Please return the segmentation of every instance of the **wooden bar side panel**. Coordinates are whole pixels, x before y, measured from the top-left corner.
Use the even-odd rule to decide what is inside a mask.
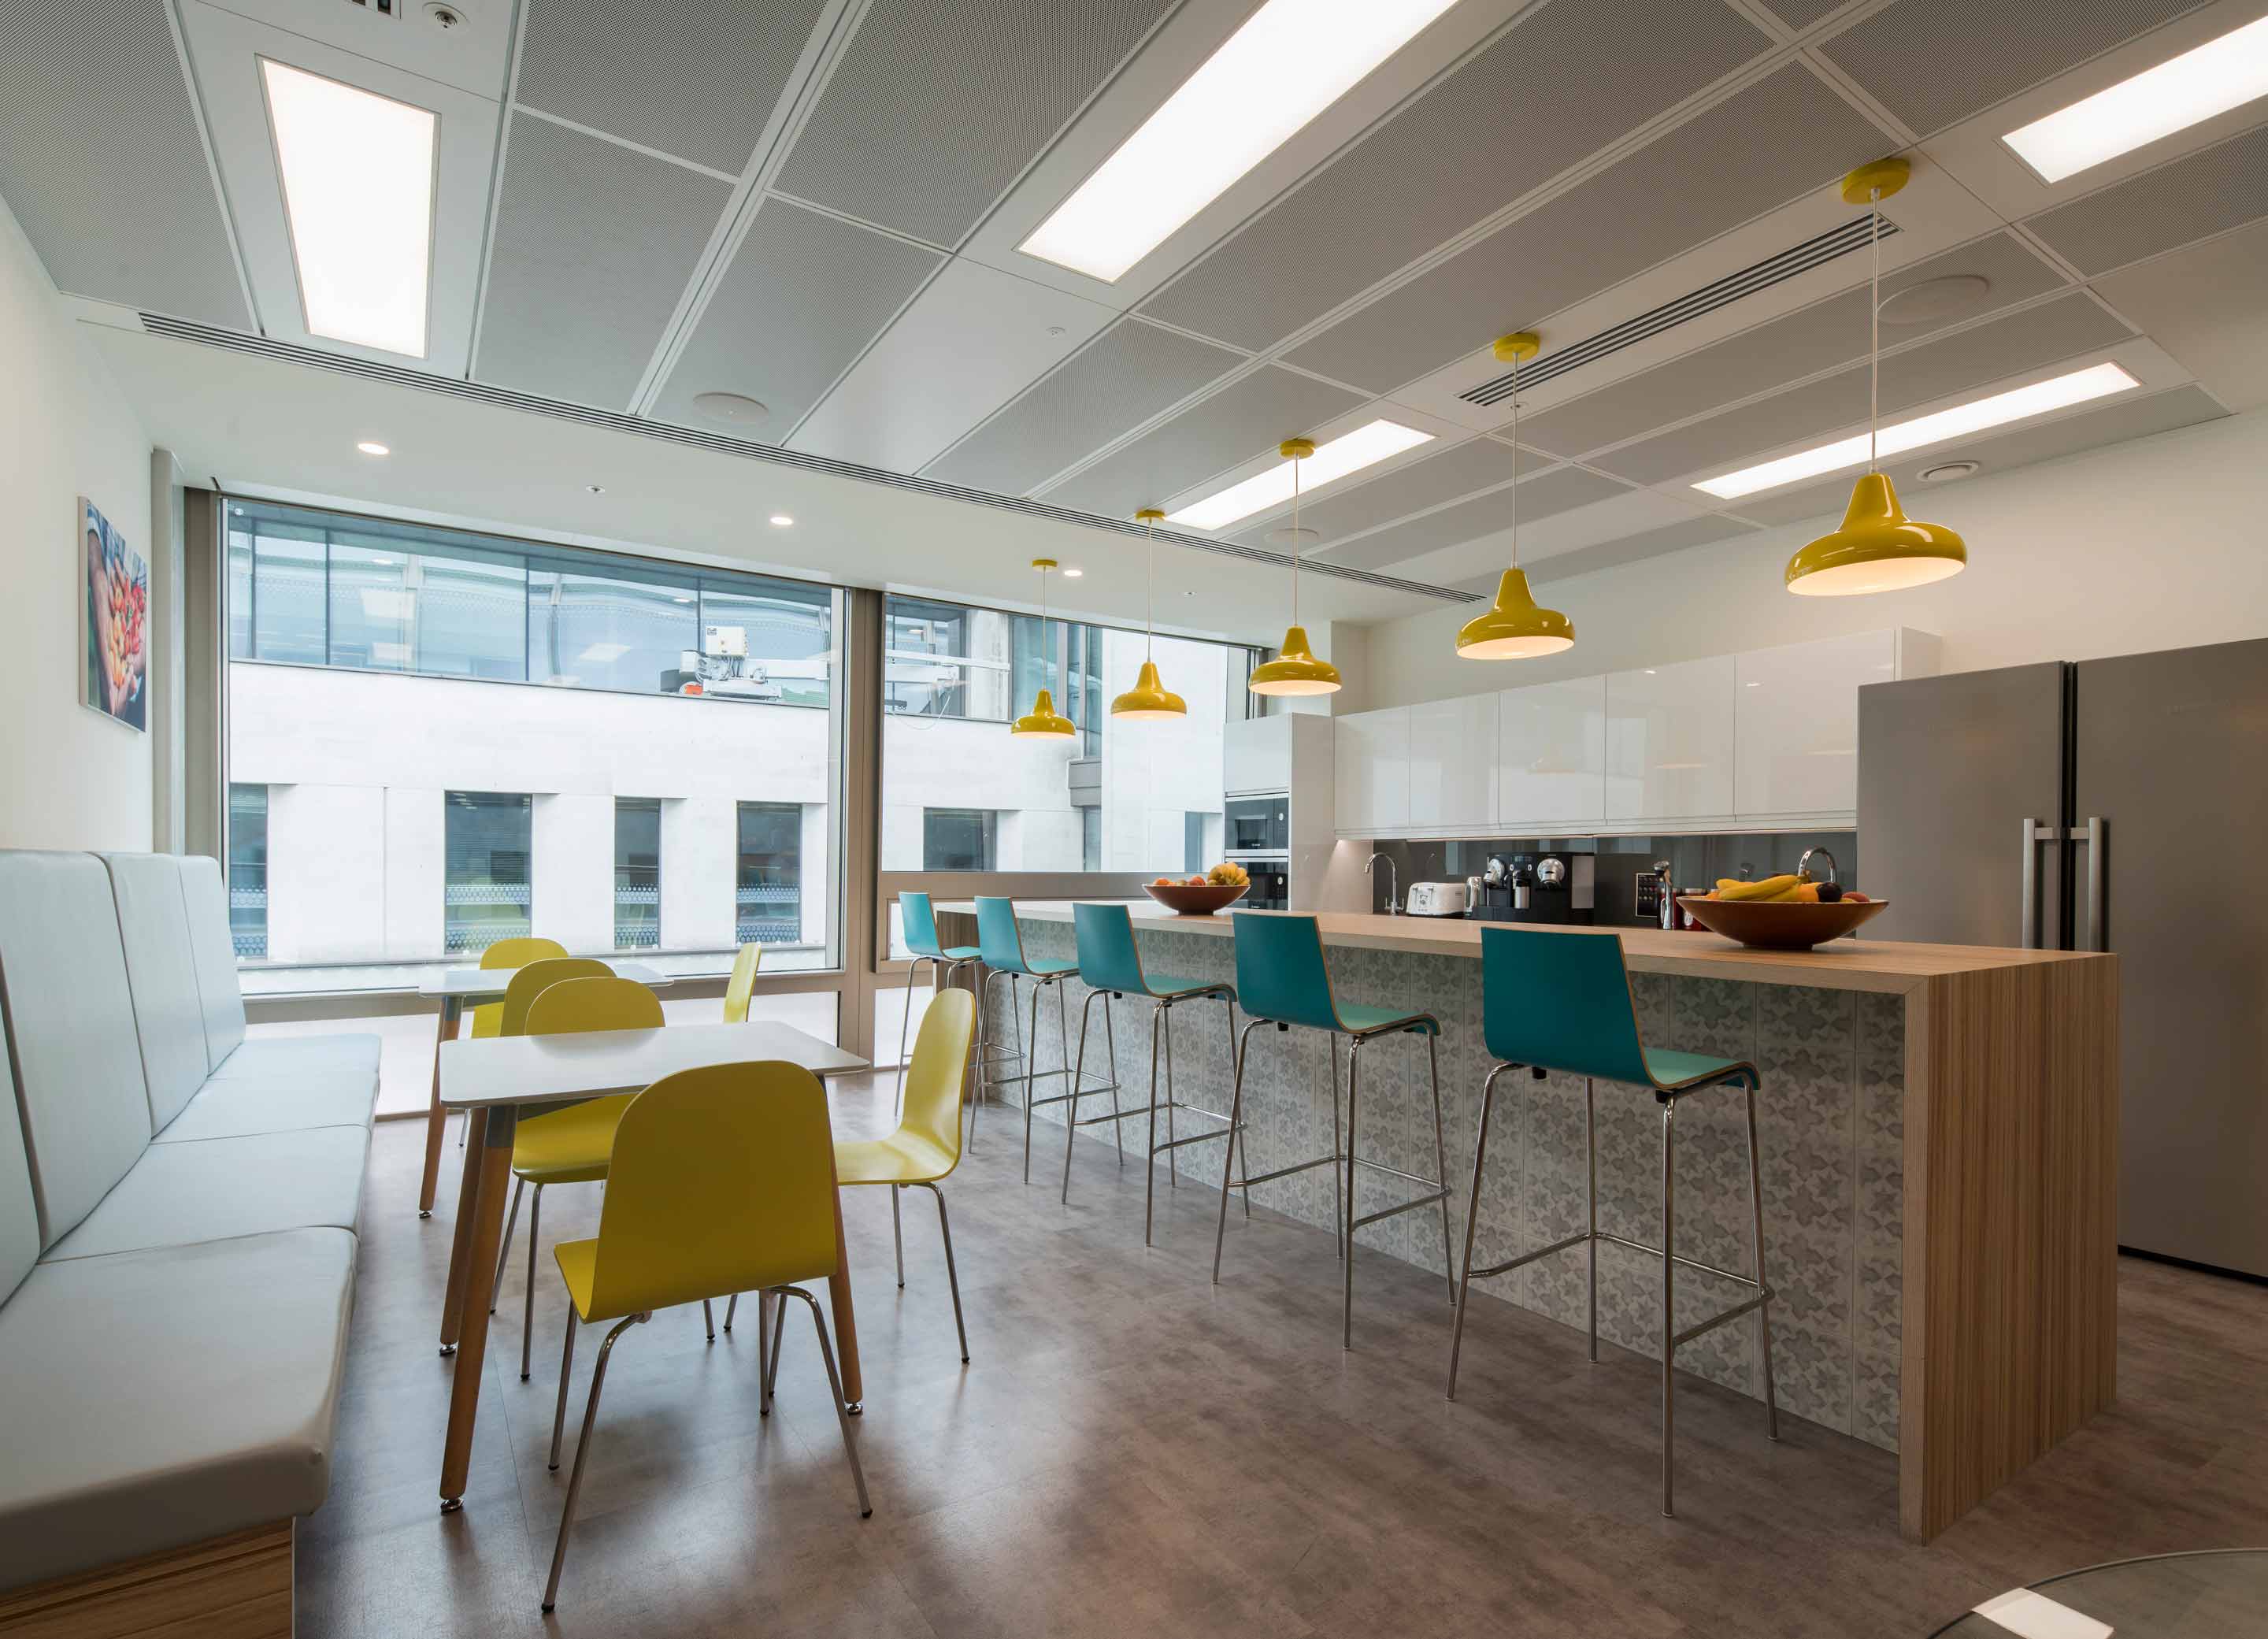
[[[0,1594],[0,1634],[13,1639],[130,1639],[136,1635],[165,1635],[165,1639],[290,1639],[293,1630],[293,1520],[285,1521]]]

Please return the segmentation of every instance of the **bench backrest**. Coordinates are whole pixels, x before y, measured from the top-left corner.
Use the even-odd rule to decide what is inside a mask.
[[[108,853],[102,855],[114,893],[153,1131],[162,1133],[202,1085],[209,1072],[207,1036],[183,887],[182,861],[174,856],[151,853]]]
[[[246,1019],[230,923],[228,896],[217,860],[206,855],[186,855],[178,858],[193,957],[202,1002],[209,1070],[217,1070],[246,1037]]]

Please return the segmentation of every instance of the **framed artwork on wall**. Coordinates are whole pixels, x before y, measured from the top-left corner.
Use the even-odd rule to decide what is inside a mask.
[[[128,543],[90,500],[79,497],[77,542],[84,587],[82,699],[85,705],[139,732],[147,728],[149,675],[146,641],[150,575],[147,559]]]

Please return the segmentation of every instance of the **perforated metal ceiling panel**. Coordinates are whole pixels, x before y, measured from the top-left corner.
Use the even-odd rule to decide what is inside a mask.
[[[1532,583],[1539,585],[1734,537],[1739,535],[1757,533],[1756,527],[1736,519],[1712,513],[1583,548],[1527,560]],[[1494,575],[1470,585],[1469,589],[1492,593],[1496,583]]]
[[[1881,408],[1886,417],[1911,406],[2127,338],[2130,330],[2085,294],[2075,292],[1993,321],[1882,358]],[[1862,422],[1867,414],[1867,372],[1863,365],[1593,459],[1594,464],[1638,483],[1652,484],[1708,469],[1734,467],[1745,456]]]
[[[742,172],[823,8],[822,0],[673,0],[659,5],[626,5],[616,0],[523,0],[528,13],[519,57],[517,99],[531,107],[728,173]]]
[[[1792,64],[1344,320],[1289,355],[1293,363],[1381,393],[1432,373],[1517,325],[1532,323],[1822,184],[1881,151],[1886,138],[1805,68]]]
[[[1845,0],[1768,0],[1768,9],[1783,22],[1796,29],[1807,28],[1837,9]]]
[[[1270,344],[1746,62],[1768,44],[1761,31],[1725,6],[1685,0],[1557,0],[1527,13],[1515,26],[1146,303],[1144,311],[1204,334],[1256,349]]]
[[[2027,225],[2052,248],[2090,276],[2268,216],[2268,125],[2264,125],[2029,219]]]
[[[1917,133],[1924,137],[2194,8],[2201,0],[2059,0],[2051,7],[1979,4],[1974,0],[1900,0],[1821,43],[1817,49]]]
[[[784,191],[946,247],[956,245],[1167,9],[1160,0],[1116,0],[1084,5],[1064,0],[874,0],[785,164],[777,184]]]
[[[1864,356],[1867,335],[1867,291],[1861,287],[1795,312],[1525,420],[1522,441],[1560,455],[1573,457]],[[2007,233],[2000,233],[1926,260],[1884,279],[1885,297],[1922,281],[1958,274],[1975,274],[1991,280],[1986,312],[2039,295],[2063,282],[2039,257]],[[1905,327],[1885,324],[1885,340],[1893,346],[1926,335],[1944,325]]]
[[[1480,437],[1411,465],[1405,465],[1336,496],[1328,496],[1302,508],[1301,525],[1316,528],[1323,544],[1512,479],[1516,470],[1511,447],[1492,438]],[[1241,535],[1245,541],[1261,544],[1278,523],[1273,519]],[[1532,473],[1550,463],[1530,451],[1521,464]]]
[[[523,113],[512,117],[474,372],[477,379],[541,395],[616,409],[626,409],[733,189],[721,181]]]
[[[689,425],[714,425],[694,410],[692,399],[715,390],[756,398],[772,412],[754,435],[767,442],[780,442],[944,260],[943,255],[784,201],[764,202],[678,359],[655,410],[662,417]]]
[[[1926,518],[1937,486],[1921,484],[1918,474],[1928,468],[1955,460],[1977,460],[1986,473],[1999,473],[2037,461],[2219,418],[2228,413],[2203,389],[2190,385],[2139,400],[2119,401],[2057,421],[2017,430],[1994,438],[1946,444],[1885,465],[1911,514]],[[1773,526],[1839,513],[1848,503],[1852,480],[1848,476],[1739,506],[1742,514]]]
[[[54,281],[65,292],[244,329],[252,326],[164,0],[0,0],[0,190]]]
[[[1145,506],[1160,505],[1189,486],[1263,453],[1288,437],[1302,434],[1363,401],[1352,393],[1272,365],[1226,388],[1048,492],[1049,499],[1106,515],[1128,516]]]
[[[926,476],[1020,496],[1242,362],[1241,355],[1132,319],[1122,320],[972,435],[924,469]]]
[[[1327,553],[1330,562],[1366,568],[1378,568],[1504,529],[1509,522],[1510,491],[1498,490],[1351,542]],[[1519,482],[1519,519],[1524,524],[1629,492],[1624,488],[1596,474],[1577,468],[1565,468]]]

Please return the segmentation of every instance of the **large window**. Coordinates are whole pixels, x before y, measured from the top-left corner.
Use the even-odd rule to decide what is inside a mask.
[[[240,961],[263,961],[268,954],[267,787],[233,783],[229,790],[228,867],[227,872],[231,930],[236,955]]]
[[[501,939],[528,936],[532,931],[532,799],[529,795],[478,792],[450,792],[446,794],[444,817],[445,835],[444,950],[477,954]]]
[[[736,939],[740,943],[792,944],[801,939],[803,811],[799,806],[744,801],[738,805],[738,843],[735,897]]]
[[[661,804],[658,799],[617,798],[615,804],[614,945],[618,949],[652,949],[659,946],[659,904]]]

